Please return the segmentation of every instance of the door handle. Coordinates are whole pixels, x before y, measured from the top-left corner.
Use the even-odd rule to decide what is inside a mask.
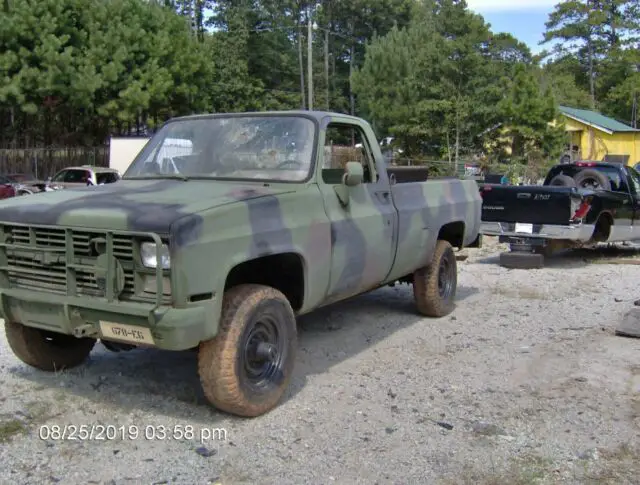
[[[390,201],[390,192],[388,191],[377,191],[375,193],[379,200],[380,200],[385,203],[389,203]]]

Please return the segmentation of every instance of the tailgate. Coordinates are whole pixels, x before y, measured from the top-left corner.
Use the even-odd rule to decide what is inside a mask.
[[[511,222],[552,225],[565,225],[569,223],[575,209],[575,203],[583,198],[575,189],[568,187],[546,186],[524,186],[486,185],[481,190],[483,201],[481,218],[483,222]]]

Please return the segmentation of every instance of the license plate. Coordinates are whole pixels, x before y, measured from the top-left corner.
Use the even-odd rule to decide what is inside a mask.
[[[521,233],[532,234],[533,232],[533,224],[525,223],[516,223],[515,226],[515,232],[517,233]]]
[[[119,340],[137,344],[145,344],[154,345],[154,340],[149,328],[122,324],[104,321],[100,321],[100,325],[101,333],[105,339]]]

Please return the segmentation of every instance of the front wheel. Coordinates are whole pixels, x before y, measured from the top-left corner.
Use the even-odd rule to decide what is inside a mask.
[[[297,333],[295,316],[289,302],[281,292],[271,287],[253,284],[235,286],[224,294],[219,332],[215,338],[199,344],[198,369],[204,393],[213,406],[223,411],[245,417],[254,417],[266,413],[277,405],[288,385],[293,370],[297,346]]]
[[[77,338],[72,336],[25,326],[19,323],[5,320],[5,330],[7,341],[14,354],[23,362],[38,369],[46,371],[56,371],[76,367],[85,361],[96,343],[96,338]]]
[[[429,265],[419,269],[413,274],[413,288],[414,296],[419,312],[429,317],[443,317],[452,312],[455,307],[454,303],[457,287],[457,264],[452,245],[447,241],[438,239],[432,260]]]

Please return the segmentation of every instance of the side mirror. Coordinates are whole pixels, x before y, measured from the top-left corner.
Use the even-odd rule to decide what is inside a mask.
[[[356,186],[362,183],[364,176],[363,168],[361,164],[357,162],[350,161],[346,164],[345,168],[345,172],[343,176],[343,184],[349,187]]]
[[[357,162],[350,161],[346,164],[344,173],[342,179],[342,184],[334,186],[334,190],[343,208],[349,207],[349,192],[348,187],[356,186],[362,183],[364,176],[363,166]]]

